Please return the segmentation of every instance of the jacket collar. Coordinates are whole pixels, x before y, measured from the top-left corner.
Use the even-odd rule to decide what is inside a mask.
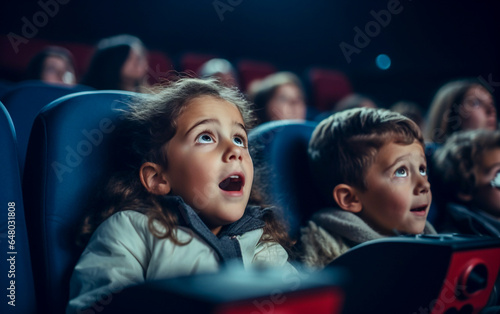
[[[262,216],[271,209],[263,209],[258,206],[247,206],[243,215],[239,220],[223,227],[217,236],[212,233],[194,210],[194,209],[184,202],[180,196],[172,196],[168,195],[164,197],[164,205],[170,209],[176,211],[179,225],[189,228],[207,242],[206,243],[213,248],[223,262],[236,258],[242,259],[241,250],[235,236],[244,234],[244,233],[264,227],[265,223]]]

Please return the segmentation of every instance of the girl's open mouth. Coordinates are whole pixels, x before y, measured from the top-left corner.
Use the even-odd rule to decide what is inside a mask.
[[[225,179],[220,182],[219,184],[219,188],[225,191],[231,192],[236,191],[241,191],[244,185],[244,176],[239,174],[232,174]]]

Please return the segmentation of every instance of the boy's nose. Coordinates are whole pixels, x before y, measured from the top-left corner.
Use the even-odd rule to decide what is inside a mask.
[[[415,188],[415,194],[419,194],[428,193],[430,190],[430,184],[426,177],[421,177],[420,179],[419,177],[417,184]]]

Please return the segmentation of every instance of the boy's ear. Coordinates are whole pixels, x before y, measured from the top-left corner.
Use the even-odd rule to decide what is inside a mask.
[[[146,189],[149,192],[156,195],[165,195],[169,193],[171,189],[171,187],[163,171],[162,167],[155,163],[149,162],[145,162],[141,167],[139,173],[140,179],[142,184]]]
[[[473,196],[470,194],[462,193],[458,193],[457,195],[458,199],[464,202],[470,202],[472,200]]]
[[[362,209],[362,205],[357,195],[355,190],[352,186],[345,184],[340,184],[334,187],[333,193],[333,197],[341,209],[354,213],[359,213]]]

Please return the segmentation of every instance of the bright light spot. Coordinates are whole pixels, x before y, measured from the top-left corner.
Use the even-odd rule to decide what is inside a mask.
[[[383,70],[387,70],[391,65],[391,60],[388,55],[384,54],[381,54],[376,57],[376,63],[377,67]]]

